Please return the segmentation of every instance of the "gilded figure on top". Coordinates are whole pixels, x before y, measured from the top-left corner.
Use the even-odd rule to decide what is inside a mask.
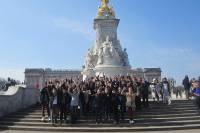
[[[115,17],[115,12],[114,14],[113,8],[108,6],[109,0],[101,0],[101,5],[98,10],[98,17]]]

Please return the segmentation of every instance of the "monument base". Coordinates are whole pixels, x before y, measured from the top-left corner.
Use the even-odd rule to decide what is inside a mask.
[[[125,76],[129,75],[131,70],[130,67],[117,66],[113,66],[107,65],[109,66],[102,65],[104,66],[96,66],[95,74],[98,75],[105,75],[107,77],[112,77],[121,76]]]
[[[81,73],[83,76],[83,81],[84,81],[88,78],[97,76],[95,75],[95,71],[92,69],[83,69]]]
[[[99,76],[101,77],[105,75],[107,77],[125,76],[130,75],[131,71],[131,68],[130,67],[116,66],[108,66],[110,65],[106,66],[105,65],[101,66],[96,66],[95,69],[91,69],[85,70],[82,71],[83,77],[85,79],[91,77]]]

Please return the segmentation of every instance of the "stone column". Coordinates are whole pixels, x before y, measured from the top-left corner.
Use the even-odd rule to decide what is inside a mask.
[[[112,43],[117,43],[118,38],[117,37],[117,28],[120,20],[118,19],[95,19],[94,22],[94,29],[96,32],[96,41],[97,45],[101,45],[105,40],[106,42],[106,37],[109,36],[110,41],[114,42]]]

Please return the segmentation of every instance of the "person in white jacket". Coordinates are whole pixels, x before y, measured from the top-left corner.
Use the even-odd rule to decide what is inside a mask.
[[[159,79],[153,79],[153,81],[150,86],[151,90],[152,97],[155,102],[155,99],[157,99],[157,102],[160,102],[161,96],[161,86],[158,80]]]
[[[171,104],[170,95],[171,94],[170,91],[170,86],[168,80],[167,82],[167,78],[163,78],[162,85],[163,101],[163,103],[165,103],[169,105]]]

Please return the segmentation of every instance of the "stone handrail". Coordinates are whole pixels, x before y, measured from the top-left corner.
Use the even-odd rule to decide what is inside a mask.
[[[21,109],[26,108],[37,103],[38,99],[38,91],[37,89],[27,88],[26,87],[21,85],[16,85],[18,86],[13,86],[9,87],[7,91],[3,92],[4,91],[0,92],[0,117],[6,115],[10,113],[15,112]]]

